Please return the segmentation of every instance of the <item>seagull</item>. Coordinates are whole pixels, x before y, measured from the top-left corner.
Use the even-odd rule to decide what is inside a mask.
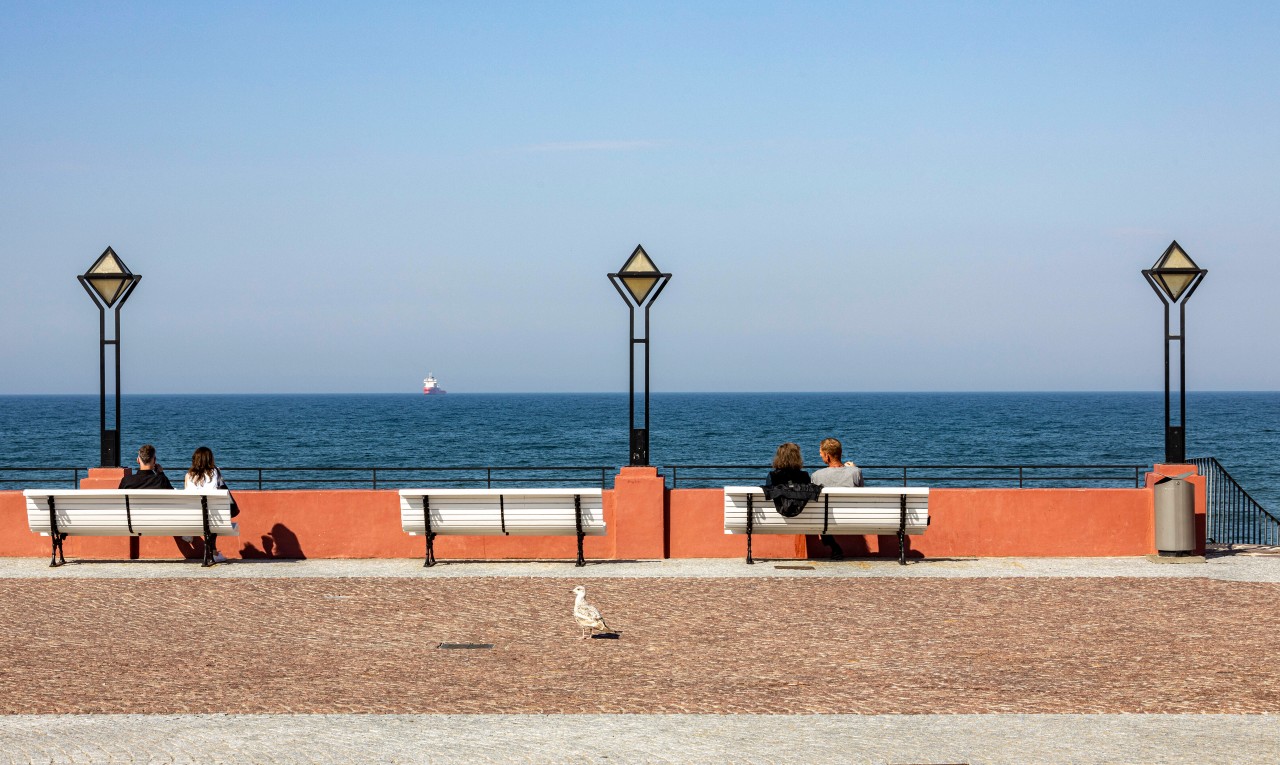
[[[575,595],[575,601],[573,611],[573,616],[583,630],[582,639],[586,639],[597,630],[604,632],[610,632],[609,628],[598,609],[585,601],[585,588],[580,585],[573,588]]]

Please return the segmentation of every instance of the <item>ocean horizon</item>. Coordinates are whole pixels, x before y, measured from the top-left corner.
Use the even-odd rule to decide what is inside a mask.
[[[628,463],[627,393],[454,393],[430,397],[419,393],[127,394],[122,397],[122,463],[129,464],[138,445],[152,442],[166,468],[180,472],[197,446],[210,446],[225,467],[333,467],[586,466],[615,468]],[[698,465],[767,465],[781,441],[798,442],[809,466],[818,465],[817,443],[831,435],[844,442],[845,457],[867,466],[940,465],[1149,465],[1163,461],[1164,392],[985,392],[731,393],[655,393],[651,395],[650,464],[659,467]],[[1280,391],[1190,392],[1187,399],[1187,457],[1215,457],[1265,507],[1273,511],[1280,503],[1275,467],[1280,460]],[[86,467],[98,464],[98,394],[24,394],[0,396],[0,467]],[[871,471],[869,479],[893,477]]]

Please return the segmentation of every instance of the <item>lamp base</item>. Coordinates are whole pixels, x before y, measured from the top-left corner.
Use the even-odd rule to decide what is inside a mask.
[[[649,465],[649,442],[647,429],[632,429],[630,437],[630,466],[645,466]]]
[[[1166,426],[1166,450],[1165,463],[1170,464],[1185,464],[1185,426]]]

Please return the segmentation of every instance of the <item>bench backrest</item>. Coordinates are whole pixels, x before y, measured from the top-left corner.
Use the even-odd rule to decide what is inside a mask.
[[[565,489],[519,488],[503,489],[424,489],[399,490],[403,530],[412,534],[424,534],[426,529],[423,511],[425,497],[430,510],[431,530],[439,534],[462,535],[516,535],[537,536],[575,534],[577,529],[575,518],[575,495],[579,498],[582,532],[587,535],[598,536],[606,534],[603,512],[603,492],[600,488]]]
[[[102,536],[145,535],[171,536],[204,534],[201,494],[207,498],[211,532],[221,535],[234,535],[239,533],[232,524],[230,513],[230,493],[226,491],[195,491],[140,489],[86,489],[82,490],[24,490],[29,526],[32,532],[47,534],[51,531],[49,500],[53,500],[59,532],[71,535]]]
[[[828,532],[834,534],[895,534],[899,531],[902,496],[907,498],[906,534],[922,534],[928,524],[928,488],[919,487],[887,488],[824,488],[818,498],[807,503],[799,515],[788,519],[777,512],[760,487],[727,486],[724,490],[725,534],[747,533],[747,498],[750,494],[753,511],[753,533],[821,534],[824,527],[824,513],[829,507]]]

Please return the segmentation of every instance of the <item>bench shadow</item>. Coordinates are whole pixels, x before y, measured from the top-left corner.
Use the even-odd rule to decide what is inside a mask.
[[[573,558],[561,559],[499,559],[477,558],[473,559],[459,558],[441,559],[437,558],[435,562],[436,566],[460,564],[481,564],[485,563],[518,564],[532,565],[537,564],[559,564],[572,565],[576,562]],[[664,562],[660,560],[630,560],[626,559],[614,560],[595,560],[587,559],[582,567],[605,566],[621,564],[643,564],[647,563],[658,564]]]
[[[897,559],[899,555],[898,540],[896,535],[876,535],[878,552],[872,552],[867,542],[867,537],[860,535],[834,535],[834,539],[842,550],[844,559]],[[806,535],[806,542],[809,560],[831,560],[831,551],[818,535]],[[911,539],[909,535],[905,541],[906,552],[905,557],[909,560],[922,560],[926,557],[921,552],[911,549]]]
[[[273,525],[269,533],[261,536],[261,548],[249,542],[243,543],[239,553],[240,558],[247,561],[256,560],[303,560],[307,557],[300,544],[298,537],[293,531],[283,524],[278,523]]]

